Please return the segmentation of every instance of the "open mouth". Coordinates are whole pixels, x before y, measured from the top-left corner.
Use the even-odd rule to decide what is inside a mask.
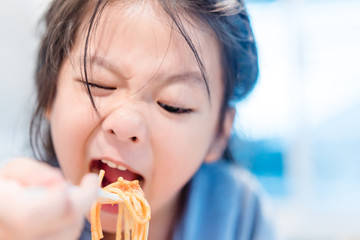
[[[100,187],[104,187],[112,183],[117,181],[119,177],[121,177],[125,179],[130,181],[134,180],[138,180],[141,187],[143,186],[144,182],[144,178],[140,175],[136,173],[133,172],[125,167],[106,160],[93,160],[90,164],[90,171],[98,174],[102,168],[105,172],[105,174],[103,180]],[[115,214],[119,213],[118,212],[118,204],[103,204],[102,206],[102,210]]]
[[[90,164],[90,171],[93,172],[98,173],[102,168],[105,172],[105,175],[101,184],[102,187],[104,187],[111,183],[116,182],[120,176],[121,177],[125,179],[130,181],[134,180],[138,180],[141,187],[143,184],[144,180],[142,176],[138,174],[133,172],[125,167],[106,160],[93,160]]]

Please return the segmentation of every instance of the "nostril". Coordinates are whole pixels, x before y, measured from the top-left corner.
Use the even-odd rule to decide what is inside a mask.
[[[135,143],[139,141],[138,137],[137,136],[134,136],[127,138],[128,139],[132,142]],[[112,130],[114,129],[109,129],[108,133],[109,133],[115,136],[119,137],[119,136],[116,131]]]

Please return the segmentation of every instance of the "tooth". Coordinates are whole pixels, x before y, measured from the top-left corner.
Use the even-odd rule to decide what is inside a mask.
[[[126,171],[128,169],[120,165],[117,165],[117,167],[119,170]]]
[[[102,159],[101,162],[108,165],[108,166],[112,168],[116,168],[120,170],[125,171],[127,170],[127,168],[123,166],[115,164],[115,163],[105,160]]]
[[[116,168],[117,166],[115,163],[109,162],[108,161],[107,165],[112,168]]]
[[[101,160],[102,163],[107,164],[108,164],[108,161],[104,160]]]

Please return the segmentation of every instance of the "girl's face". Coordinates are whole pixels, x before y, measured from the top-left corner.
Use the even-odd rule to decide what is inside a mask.
[[[85,30],[79,32],[69,57],[65,59],[59,72],[56,98],[51,108],[46,113],[50,122],[53,141],[58,160],[66,178],[77,185],[86,172],[98,172],[102,167],[106,172],[103,185],[117,180],[120,175],[129,180],[139,179],[152,210],[152,222],[174,211],[180,191],[198,169],[203,161],[212,161],[221,155],[231,128],[232,114],[228,113],[225,119],[226,131],[218,134],[218,122],[223,89],[219,46],[211,30],[198,22],[183,22],[206,68],[210,92],[209,96],[195,57],[176,27],[173,29],[168,18],[159,8],[146,3],[124,7],[117,4],[106,7],[100,21],[90,38],[87,69],[91,92],[100,115],[99,117],[91,104],[83,80],[82,65],[83,61]],[[113,207],[104,207],[102,211],[103,230],[114,231],[117,213]]]

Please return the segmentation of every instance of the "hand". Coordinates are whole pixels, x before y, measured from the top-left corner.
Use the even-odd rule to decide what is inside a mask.
[[[83,226],[85,214],[89,211],[93,202],[95,201],[97,193],[97,176],[93,174],[88,174],[84,176],[79,187],[74,188],[69,186],[59,170],[34,160],[25,158],[20,158],[12,161],[0,170],[0,240],[64,240],[62,239],[73,240],[78,239]]]

